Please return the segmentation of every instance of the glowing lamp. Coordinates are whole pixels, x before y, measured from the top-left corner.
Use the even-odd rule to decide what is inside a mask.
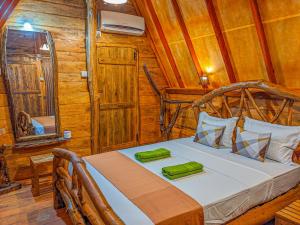
[[[31,24],[27,22],[26,21],[23,25],[23,30],[28,31],[33,31],[33,28]]]
[[[49,49],[49,45],[45,43],[40,47],[40,50],[47,51],[51,50]]]
[[[202,87],[206,90],[208,87],[209,83],[209,79],[207,75],[206,74],[202,74],[204,75],[200,76],[200,83]]]
[[[127,0],[104,0],[105,3],[114,4],[122,4],[127,3]]]

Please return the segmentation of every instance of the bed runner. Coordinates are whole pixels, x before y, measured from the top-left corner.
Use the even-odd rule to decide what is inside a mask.
[[[144,212],[155,225],[203,225],[204,223],[203,209],[201,205],[189,196],[168,182],[139,165],[126,156],[116,151],[87,157],[84,158],[90,164],[107,179],[134,204]]]

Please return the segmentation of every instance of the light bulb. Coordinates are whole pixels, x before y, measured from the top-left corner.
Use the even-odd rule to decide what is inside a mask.
[[[127,3],[127,0],[104,0],[104,2],[111,4],[122,4]]]
[[[23,25],[23,30],[28,31],[33,31],[33,27],[32,26],[29,22],[25,22]]]

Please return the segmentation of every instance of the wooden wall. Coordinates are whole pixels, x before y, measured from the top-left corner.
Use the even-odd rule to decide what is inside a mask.
[[[24,22],[30,22],[34,28],[43,29],[50,31],[53,37],[55,45],[58,63],[59,95],[59,106],[61,125],[61,130],[72,130],[72,140],[60,145],[60,147],[68,148],[81,155],[87,155],[91,153],[90,114],[90,103],[89,94],[87,86],[87,80],[80,77],[80,71],[86,70],[85,26],[86,18],[86,8],[83,0],[21,0],[5,25],[16,27],[21,27]],[[139,81],[140,133],[140,144],[152,143],[161,140],[159,128],[159,100],[155,95],[147,81],[142,68],[143,64],[147,64],[150,70],[153,74],[156,82],[161,89],[168,86],[153,50],[151,39],[146,35],[142,37],[133,37],[122,35],[104,34],[96,40],[99,43],[108,43],[136,45],[139,51]],[[29,167],[29,156],[49,152],[54,146],[49,146],[36,149],[18,150],[7,150],[6,152],[10,174],[13,179],[21,179],[29,177],[31,175]],[[0,144],[13,144],[13,139],[4,84],[1,76],[0,87],[0,128],[6,128],[6,134],[0,137]],[[135,15],[139,14],[139,11],[131,1],[121,7],[110,5],[105,5],[99,0],[97,4],[98,9],[103,9],[127,13]]]
[[[133,45],[138,47],[139,55],[139,93],[140,127],[140,144],[152,143],[160,140],[159,119],[159,99],[152,90],[145,75],[142,67],[145,63],[147,65],[160,89],[162,89],[168,86],[167,82],[157,60],[156,56],[151,46],[152,42],[147,32],[145,36],[139,37],[130,36],[114,34],[108,34],[102,33],[102,36],[97,38],[97,43],[110,43],[124,45]],[[118,6],[119,5],[104,4],[102,0],[97,0],[97,10],[106,10],[130,14],[133,15],[139,15],[139,9],[134,1],[129,0],[126,4]]]
[[[293,88],[300,88],[300,67],[298,61],[298,57],[300,49],[299,33],[300,19],[300,2],[297,0],[275,0],[269,1],[257,0],[268,44],[275,73],[278,83]],[[212,0],[224,37],[237,80],[242,81],[258,79],[269,80],[264,61],[249,2],[248,0]],[[211,71],[210,80],[214,87],[228,84],[229,80],[217,40],[206,5],[206,0],[176,0],[179,6],[186,26],[202,68],[205,71]],[[198,82],[197,73],[182,32],[172,4],[172,0],[149,0],[153,3],[154,10],[158,18],[179,71],[186,87],[198,87]],[[157,48],[162,58],[166,59],[166,52],[157,34],[157,26],[153,20],[146,3],[147,1],[142,0],[143,4],[145,8],[144,12],[151,34],[156,37],[155,42]],[[172,80],[173,76],[169,61],[163,60],[169,78]],[[173,86],[178,86],[172,82]]]
[[[89,96],[86,79],[80,78],[80,71],[86,70],[85,28],[86,14],[86,8],[83,0],[21,0],[7,21],[6,25],[20,27],[25,22],[30,22],[34,28],[44,29],[50,31],[54,39],[58,64],[59,100],[59,106],[61,125],[61,130],[71,130],[73,138],[60,146],[69,148],[81,155],[86,155],[90,154],[90,109]],[[30,176],[29,163],[29,156],[49,152],[52,146],[35,149],[19,150],[6,150],[7,157],[11,178],[16,179],[22,179]],[[13,140],[6,95],[2,77],[0,77],[0,128],[6,128],[6,134],[0,137],[0,144],[12,144]]]

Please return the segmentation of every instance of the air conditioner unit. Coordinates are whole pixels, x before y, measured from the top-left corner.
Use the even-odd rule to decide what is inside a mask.
[[[132,35],[136,36],[140,36],[144,34],[145,30],[145,22],[143,17],[135,16],[122,13],[107,11],[101,11],[101,24],[100,28],[102,32],[113,33]]]

